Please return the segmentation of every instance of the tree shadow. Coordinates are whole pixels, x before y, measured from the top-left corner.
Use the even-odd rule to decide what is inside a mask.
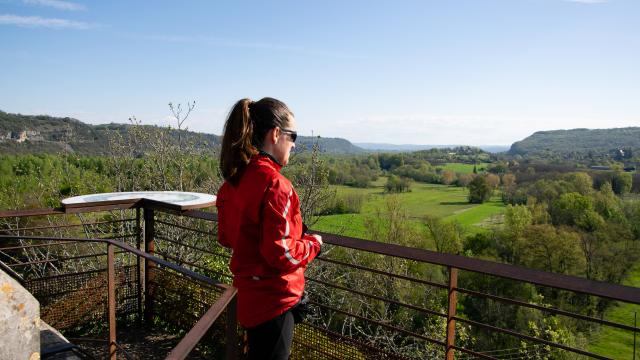
[[[457,201],[455,202],[441,202],[438,204],[443,205],[467,205],[470,203],[466,201]]]

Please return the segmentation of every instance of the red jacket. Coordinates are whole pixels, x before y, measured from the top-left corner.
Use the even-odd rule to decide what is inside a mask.
[[[217,194],[216,205],[218,213],[218,240],[220,244],[233,250],[230,267],[234,277],[233,285],[238,289],[237,300],[238,320],[243,327],[250,328],[256,326],[285,312],[299,301],[304,289],[304,272],[307,264],[319,253],[321,244],[312,236],[302,233],[302,221],[299,204],[299,199],[291,184],[280,172],[281,166],[265,155],[256,155],[250,161],[236,186],[225,181]]]

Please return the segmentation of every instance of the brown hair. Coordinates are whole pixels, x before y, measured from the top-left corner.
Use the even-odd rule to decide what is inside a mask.
[[[284,103],[276,99],[266,97],[256,102],[246,98],[238,101],[233,107],[225,123],[220,158],[220,167],[223,178],[233,184],[237,183],[241,174],[253,155],[261,148],[268,131],[276,127],[286,127],[293,114]]]

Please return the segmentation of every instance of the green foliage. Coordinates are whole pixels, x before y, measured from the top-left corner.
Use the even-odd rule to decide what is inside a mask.
[[[547,156],[547,155],[570,154],[580,154],[594,158],[608,157],[612,153],[618,153],[618,149],[628,148],[635,149],[640,148],[640,127],[629,127],[627,128],[601,129],[583,129],[563,130],[543,131],[537,132],[521,141],[514,143],[509,152],[511,154]]]
[[[338,196],[335,196],[326,208],[322,210],[321,215],[351,214],[356,214],[361,212],[364,203],[366,199],[366,195],[359,193],[349,193]]]
[[[458,223],[454,222],[447,222],[437,218],[426,216],[423,222],[427,230],[427,235],[432,238],[438,252],[441,252],[457,254],[462,251],[462,239],[464,231]]]
[[[490,198],[492,194],[493,190],[488,182],[484,176],[476,176],[468,185],[469,194],[468,199],[470,203],[482,204]]]
[[[328,167],[328,180],[330,184],[339,185],[344,185],[362,188],[370,187],[372,182],[376,180],[380,174],[380,170],[377,158],[371,154],[367,156],[334,156],[326,158],[326,163]]]
[[[284,173],[292,182],[300,198],[300,207],[303,219],[307,226],[313,226],[317,221],[319,216],[331,203],[335,197],[335,192],[329,188],[329,171],[326,160],[321,158],[319,144],[315,143],[311,152],[303,156],[297,156],[293,158],[285,169]]]
[[[387,183],[385,185],[385,191],[389,193],[399,193],[406,192],[410,191],[410,182],[408,178],[399,177],[394,175],[389,175],[387,179]]]

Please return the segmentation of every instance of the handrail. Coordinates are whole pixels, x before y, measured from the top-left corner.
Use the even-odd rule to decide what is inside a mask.
[[[444,266],[452,267],[464,270],[550,287],[631,303],[640,304],[640,288],[632,287],[587,279],[580,277],[555,273],[513,265],[472,258],[460,255],[450,254],[386,243],[339,235],[318,231],[313,232],[322,236],[324,243],[359,250]],[[196,210],[189,210],[179,214],[183,216],[210,221],[217,221],[217,214]],[[154,209],[164,211],[157,207]]]
[[[587,279],[575,276],[566,275],[527,268],[519,266],[494,262],[457,255],[407,247],[393,244],[383,243],[373,241],[321,232],[314,232],[322,236],[323,242],[343,247],[424,262],[461,269],[484,274],[494,276],[582,293],[610,299],[624,301],[629,303],[640,304],[640,288],[626,286]]]
[[[206,332],[218,318],[220,315],[233,299],[236,294],[236,290],[230,286],[216,302],[201,318],[173,349],[166,358],[166,360],[180,360],[185,359],[206,333]]]
[[[226,291],[229,285],[219,282],[217,282],[210,278],[159,258],[137,249],[125,243],[116,240],[108,239],[84,238],[54,237],[32,236],[0,235],[0,240],[14,240],[25,239],[41,241],[58,241],[81,242],[97,242],[110,244],[149,260],[188,276]]]
[[[185,359],[219,317],[224,310],[230,307],[230,311],[234,311],[234,306],[228,306],[234,302],[237,291],[233,286],[218,282],[212,279],[142,251],[122,242],[111,239],[81,238],[29,236],[0,235],[0,240],[13,240],[26,239],[40,241],[79,242],[89,242],[106,243],[108,247],[108,275],[109,307],[110,358],[115,360],[115,350],[119,346],[115,340],[115,295],[115,286],[113,266],[115,253],[112,246],[117,247],[173,270],[177,272],[215,287],[224,290],[220,297],[198,321],[169,354],[166,359],[175,360]],[[235,314],[230,314],[230,319],[235,319]],[[4,263],[0,262],[0,267],[4,268]],[[15,274],[11,268],[7,267],[11,273]],[[235,326],[235,320],[231,326]]]
[[[455,309],[457,292],[466,293],[476,296],[483,296],[499,301],[506,301],[523,306],[522,302],[460,288],[457,285],[457,269],[549,287],[640,305],[640,288],[631,287],[586,279],[581,277],[565,275],[457,255],[441,253],[398,245],[321,232],[315,232],[323,236],[324,243],[352,249],[447,267],[450,279],[448,284],[432,284],[449,289],[449,310],[447,314],[447,343],[436,341],[436,343],[444,345],[448,360],[453,358],[453,349],[474,355],[473,351],[455,346],[455,321],[484,327],[489,329],[551,346],[568,351],[597,358],[606,358],[578,349],[536,338],[511,330],[494,327],[490,325],[477,323],[471,320],[456,316]],[[216,282],[211,279],[113,239],[57,238],[22,236],[8,236],[0,235],[0,239],[23,238],[39,240],[78,241],[95,241],[117,246],[151,261],[224,290],[223,298],[232,287]],[[153,221],[153,210],[176,215],[213,222],[217,221],[217,214],[198,210],[181,210],[173,206],[168,206],[164,203],[144,200],[132,205],[134,207],[145,207],[145,210],[151,210],[150,215]],[[214,321],[219,316],[214,304],[187,335],[194,333],[193,337],[185,338],[179,343],[184,344],[174,355],[180,356],[179,350],[190,347],[188,351],[192,350],[204,333],[195,329]],[[0,212],[0,218],[10,216],[34,216],[62,213],[57,209],[37,209],[20,212]],[[593,318],[557,309],[548,309],[553,313],[576,317],[593,322]],[[117,205],[106,205],[72,209],[78,212],[100,211]],[[617,327],[635,331],[636,327],[616,326]],[[596,322],[606,325],[612,325],[607,321],[602,320]],[[542,310],[542,306],[530,305],[530,307]],[[424,338],[419,334],[411,333],[410,336]],[[235,306],[232,300],[224,306]],[[343,313],[348,316],[360,317],[356,314]],[[326,308],[327,304],[315,304]],[[402,328],[394,330],[406,333]],[[482,358],[493,358],[484,354]],[[394,277],[398,274],[387,274]],[[344,310],[332,309],[339,312]]]

